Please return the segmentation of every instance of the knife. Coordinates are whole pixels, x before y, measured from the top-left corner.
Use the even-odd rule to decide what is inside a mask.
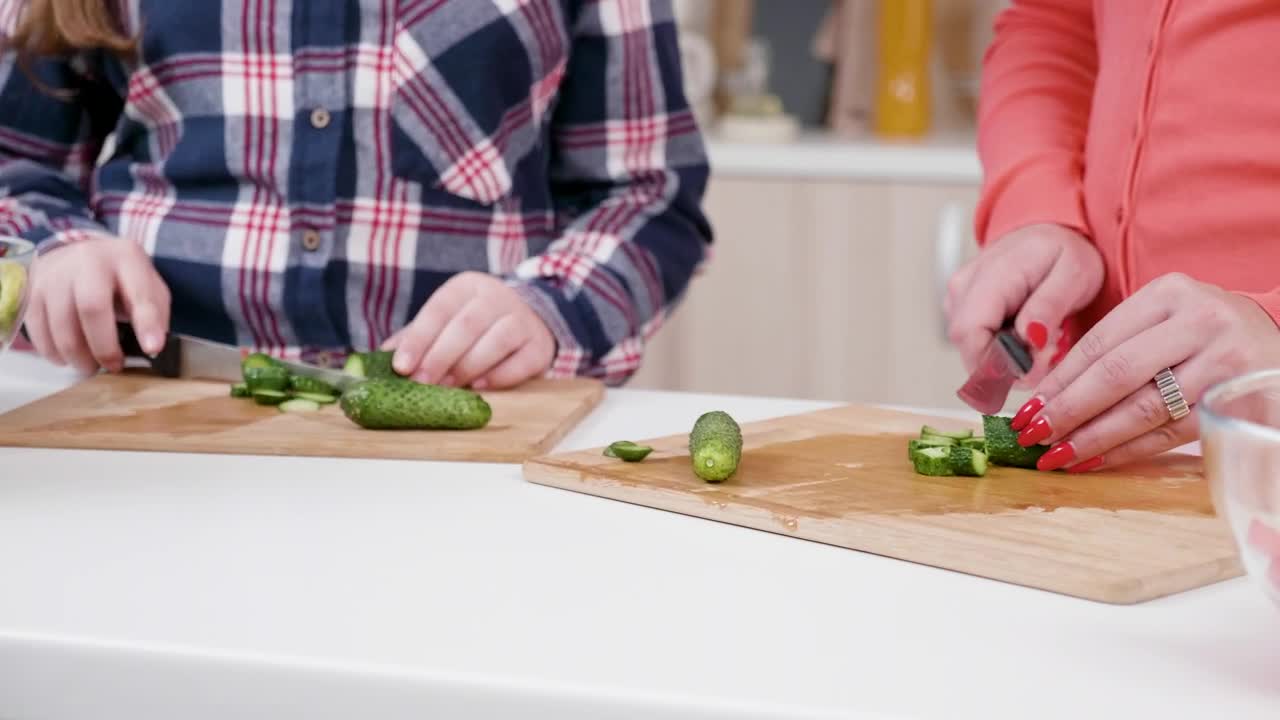
[[[983,353],[973,373],[963,387],[957,392],[957,396],[968,405],[983,414],[994,415],[1002,409],[1013,385],[1031,370],[1033,361],[1029,348],[1016,336],[1011,319],[996,334]]]
[[[141,347],[129,323],[116,323],[122,351],[127,358],[143,361],[156,373],[163,377],[175,378],[180,377],[233,382],[241,382],[243,377],[241,362],[250,352],[246,349],[181,334],[169,334],[162,350],[153,358],[148,357]],[[275,360],[293,374],[322,381],[343,392],[363,379],[337,370],[294,361]]]

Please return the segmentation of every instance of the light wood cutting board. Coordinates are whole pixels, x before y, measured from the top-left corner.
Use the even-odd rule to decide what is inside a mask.
[[[351,423],[334,404],[312,414],[286,414],[273,407],[257,405],[250,400],[229,397],[227,383],[163,379],[143,374],[108,375],[103,374],[0,416],[0,446],[240,454],[495,462],[518,462],[548,451],[598,404],[604,392],[602,383],[588,379],[534,381],[512,391],[482,393],[494,411],[487,427],[469,431],[366,431]]]
[[[980,425],[864,407],[850,406],[743,425],[745,451],[738,473],[721,485],[706,484],[691,473],[686,434],[648,441],[656,450],[644,462],[632,464],[601,456],[600,449],[532,459],[524,464],[525,477],[532,482],[763,530],[1103,602],[1129,605],[1242,575],[1230,530],[1216,515],[1198,457],[1173,453],[1120,471],[1078,475],[993,467],[984,478],[933,478],[915,474],[907,458],[906,439],[917,435],[923,423],[956,428]]]

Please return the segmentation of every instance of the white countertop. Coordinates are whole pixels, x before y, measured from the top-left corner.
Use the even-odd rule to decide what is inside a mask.
[[[1108,606],[799,540],[528,484],[517,466],[0,449],[0,718],[55,720],[422,718],[654,719],[681,718],[981,718],[985,720],[1113,717],[1274,719],[1280,706],[1280,615],[1247,580],[1232,581],[1133,607]],[[818,407],[817,403],[617,391],[562,446],[571,449],[678,431],[696,413],[715,405],[748,421]],[[62,385],[68,378],[24,356],[0,357],[0,410]]]
[[[751,142],[726,140],[709,133],[707,140],[712,172],[717,175],[737,177],[756,176],[775,178],[787,177],[812,179],[954,183],[976,185],[981,182],[982,171],[972,133],[957,132],[934,135],[918,140],[887,141],[872,136],[848,138],[822,132],[807,132],[794,142]]]

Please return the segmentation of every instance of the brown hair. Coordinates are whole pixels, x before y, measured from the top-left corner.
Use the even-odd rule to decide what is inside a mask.
[[[25,11],[7,44],[22,54],[28,56],[63,55],[80,50],[105,49],[117,53],[124,53],[135,49],[135,40],[124,33],[112,8],[112,0],[27,0]]]

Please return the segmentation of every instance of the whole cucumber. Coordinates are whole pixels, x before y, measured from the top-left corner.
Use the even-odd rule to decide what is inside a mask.
[[[700,478],[709,482],[721,482],[731,477],[736,471],[740,462],[743,442],[740,427],[734,419],[723,411],[711,411],[698,418],[689,436],[689,446],[693,471]]]
[[[478,429],[487,425],[492,415],[491,407],[480,395],[470,390],[423,384],[405,378],[383,378],[363,381],[344,392],[339,404],[348,419],[365,429]]]

